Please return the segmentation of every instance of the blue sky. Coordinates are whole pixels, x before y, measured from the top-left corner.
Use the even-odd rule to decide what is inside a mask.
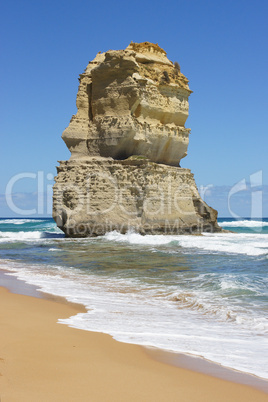
[[[268,82],[267,78],[268,54],[267,40],[268,36],[268,2],[263,0],[249,1],[181,0],[171,1],[101,2],[65,0],[29,1],[10,0],[1,4],[0,23],[1,46],[0,59],[1,92],[0,97],[1,117],[0,121],[1,151],[0,201],[11,178],[23,172],[28,172],[30,177],[17,181],[12,190],[18,193],[49,192],[56,172],[57,160],[69,159],[70,154],[61,138],[62,132],[76,112],[75,102],[78,85],[78,76],[99,51],[125,48],[131,40],[136,42],[149,41],[157,43],[166,50],[170,60],[180,62],[182,72],[190,79],[190,88],[194,91],[190,98],[190,116],[185,125],[192,129],[188,154],[181,164],[193,171],[198,185],[211,185],[219,191],[242,180],[249,182],[252,175],[261,171],[263,184],[268,185],[267,138]],[[37,172],[43,172],[43,189],[37,187]],[[0,203],[0,216],[8,214],[4,204]]]

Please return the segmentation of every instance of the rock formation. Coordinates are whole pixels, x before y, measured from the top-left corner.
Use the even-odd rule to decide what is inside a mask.
[[[217,221],[217,212],[206,204],[200,197],[192,174],[189,169],[180,168],[180,160],[187,155],[190,129],[185,128],[185,123],[188,116],[188,98],[191,93],[187,78],[182,74],[178,63],[173,63],[166,57],[166,52],[156,44],[145,43],[132,43],[124,50],[101,52],[89,64],[79,79],[80,83],[77,96],[77,113],[63,133],[62,137],[71,152],[69,161],[60,162],[53,195],[53,216],[57,224],[68,236],[77,237],[100,235],[111,230],[117,230],[123,233],[130,229],[143,233],[199,233],[203,231],[220,231]]]

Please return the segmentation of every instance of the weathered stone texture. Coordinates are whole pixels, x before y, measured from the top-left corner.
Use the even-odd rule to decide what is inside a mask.
[[[124,50],[99,53],[80,76],[80,83],[77,98],[77,113],[71,120],[62,137],[71,152],[70,161],[60,163],[53,196],[53,216],[60,228],[69,236],[85,236],[102,234],[109,230],[117,230],[124,232],[131,228],[143,233],[191,233],[205,230],[218,231],[216,211],[206,205],[199,196],[193,176],[190,171],[179,167],[180,161],[187,153],[190,130],[184,127],[188,114],[188,98],[191,93],[187,79],[180,71],[179,67],[167,59],[165,51],[157,45],[146,42],[140,44],[132,43]]]

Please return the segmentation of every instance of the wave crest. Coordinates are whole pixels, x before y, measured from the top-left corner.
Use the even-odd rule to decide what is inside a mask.
[[[60,238],[64,237],[64,234],[55,232],[51,232],[31,231],[21,231],[19,232],[0,232],[0,242],[15,241],[30,241],[43,239],[54,238]]]
[[[264,227],[268,227],[268,222],[255,220],[239,220],[237,221],[228,221],[218,222],[219,226],[224,227],[238,227],[245,228]]]

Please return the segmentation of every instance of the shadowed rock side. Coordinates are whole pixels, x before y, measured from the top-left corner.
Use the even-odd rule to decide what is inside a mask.
[[[79,237],[99,235],[111,230],[117,230],[123,233],[130,229],[143,233],[199,233],[203,231],[220,231],[217,221],[217,212],[211,208],[200,198],[191,170],[180,168],[180,160],[187,155],[190,130],[184,127],[188,114],[188,98],[191,93],[187,78],[181,73],[178,63],[173,64],[166,56],[166,52],[157,45],[145,42],[143,43],[131,43],[125,50],[111,51],[99,53],[80,76],[77,98],[77,114],[73,116],[62,136],[71,153],[70,161],[60,162],[53,195],[53,216],[57,224],[68,236]]]

